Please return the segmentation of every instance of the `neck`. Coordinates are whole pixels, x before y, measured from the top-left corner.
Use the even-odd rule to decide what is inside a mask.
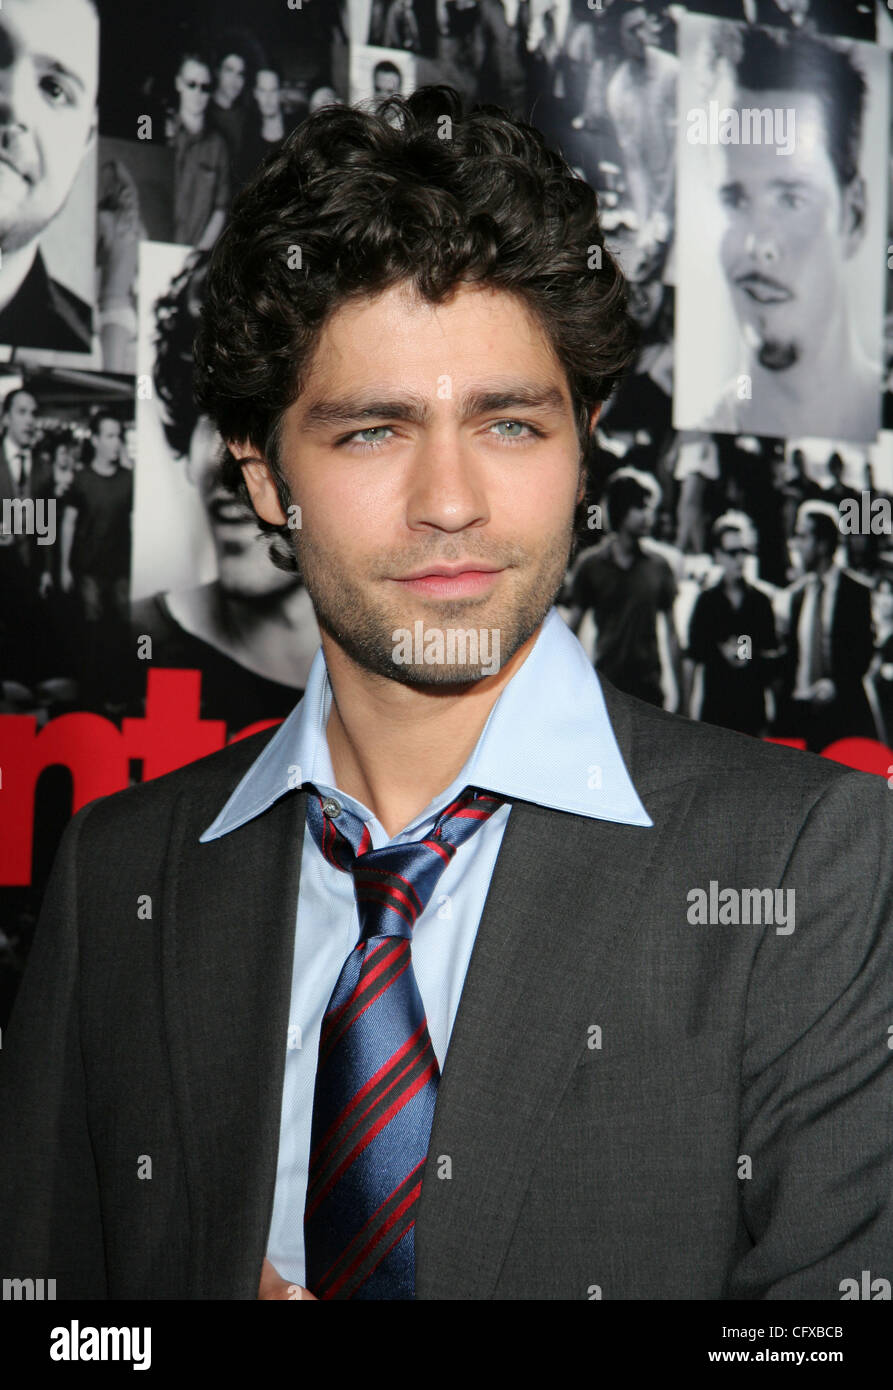
[[[104,460],[97,456],[92,460],[90,465],[94,472],[102,476],[112,476],[117,470],[117,464],[109,460]]]
[[[496,673],[466,685],[431,687],[408,686],[363,670],[324,632],[321,638],[334,698],[326,731],[336,785],[369,807],[392,838],[457,777],[474,747],[497,698],[530,653],[538,635],[539,628]]]
[[[0,270],[0,309],[5,308],[15,296],[30,271],[37,253],[38,244],[36,241],[12,250],[2,249],[2,270]]]
[[[263,138],[270,140],[281,138],[283,132],[282,113],[269,117],[265,117],[262,124],[262,132]]]
[[[632,559],[636,553],[639,547],[639,541],[637,537],[622,530],[615,533],[614,542],[616,551],[625,559]]]
[[[193,115],[180,111],[180,119],[184,127],[191,133],[199,133],[202,131],[204,122],[204,114]]]

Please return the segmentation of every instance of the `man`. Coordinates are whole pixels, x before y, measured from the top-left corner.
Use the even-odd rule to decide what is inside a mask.
[[[571,629],[578,632],[584,614],[591,611],[597,628],[594,666],[621,690],[660,707],[664,705],[661,656],[661,639],[668,653],[679,691],[681,666],[672,610],[678,589],[666,559],[642,547],[641,540],[650,534],[661,493],[655,479],[634,469],[620,469],[610,478],[606,491],[606,502],[611,531],[598,545],[580,555],[570,581]]]
[[[90,426],[91,460],[78,474],[65,496],[61,522],[61,584],[63,592],[76,594],[82,626],[82,672],[84,700],[92,707],[108,703],[107,695],[110,684],[118,695],[123,687],[121,667],[128,614],[130,551],[130,519],[133,486],[132,471],[121,466],[122,426],[120,419],[100,406],[91,411]]]
[[[201,249],[212,247],[224,224],[230,199],[229,153],[226,140],[206,119],[212,84],[210,63],[201,53],[184,53],[175,80],[179,106],[170,128],[169,139],[175,150],[174,185],[174,240]]]
[[[389,97],[402,91],[402,75],[400,69],[391,60],[381,60],[374,65],[373,72],[373,97],[377,107]]]
[[[225,138],[229,152],[231,171],[235,171],[238,166],[245,131],[246,111],[242,98],[246,79],[246,60],[242,53],[235,51],[224,51],[216,69],[216,85],[207,109],[209,127],[216,130]]]
[[[285,722],[191,766],[82,809],[65,835],[0,1063],[0,1266],[21,1276],[53,1273],[57,1297],[345,1299],[839,1298],[842,1279],[890,1276],[893,1172],[889,1027],[893,813],[883,780],[656,711],[599,678],[552,605],[567,566],[592,422],[635,348],[618,266],[606,248],[600,277],[587,270],[587,246],[604,246],[594,193],[530,130],[493,111],[463,112],[457,94],[438,86],[405,99],[397,124],[348,106],[315,113],[256,181],[214,254],[195,346],[197,399],[242,465],[229,473],[267,528],[286,530],[289,505],[303,508],[293,547],[323,634],[304,699]],[[776,925],[707,926],[690,905],[711,879],[740,891],[778,887],[786,904]],[[298,280],[286,253],[295,240],[306,250]]]
[[[38,405],[34,396],[26,387],[15,388],[7,393],[0,409],[0,422],[3,428],[2,444],[0,444],[0,507],[4,500],[35,498],[40,494],[34,489],[38,482],[34,464],[33,449],[38,433],[37,413]],[[14,550],[21,565],[29,569],[33,558],[33,540],[24,532],[17,533],[13,527],[3,531],[0,520],[0,548]]]
[[[279,148],[288,133],[283,114],[280,78],[278,72],[267,66],[257,70],[253,91],[255,108],[246,127],[242,148],[240,182],[247,180],[266,156]]]
[[[745,558],[751,553],[746,518],[729,513],[718,518],[711,531],[713,556],[721,571],[719,582],[699,593],[691,617],[686,655],[694,668],[688,683],[696,693],[691,706],[692,717],[755,736],[764,733],[767,727],[766,690],[769,684],[772,661],[777,657],[775,622],[770,598],[744,579]]]
[[[89,305],[48,274],[40,248],[40,237],[63,207],[96,137],[98,70],[98,17],[94,0],[8,0],[0,15],[0,166],[0,342],[20,347],[37,347],[63,351],[90,352],[93,319]]]
[[[742,358],[738,372],[702,426],[712,431],[786,437],[800,435],[872,441],[879,426],[880,366],[867,357],[854,324],[849,268],[865,237],[868,193],[859,167],[866,86],[851,56],[821,40],[748,28],[741,33],[737,62],[723,57],[725,33],[716,39],[714,100],[742,120],[741,111],[759,112],[759,139],[714,144],[709,151],[724,219],[719,254],[741,335]]]
[[[132,650],[147,636],[152,640],[152,661],[156,667],[201,670],[201,717],[224,720],[231,733],[261,719],[284,718],[302,693],[320,639],[309,595],[288,559],[293,550],[277,535],[265,541],[257,534],[256,516],[248,504],[237,501],[221,479],[222,442],[210,422],[196,407],[191,384],[191,351],[208,268],[209,253],[192,253],[183,269],[155,304],[155,354],[153,382],[167,442],[199,494],[211,535],[217,572],[212,581],[174,591],[158,592],[133,604],[131,615]]]
[[[645,5],[636,4],[620,18],[620,43],[623,59],[607,85],[606,100],[624,159],[626,178],[636,222],[636,262],[632,278],[642,278],[654,272],[667,254],[673,231],[675,185],[676,105],[678,59],[656,47],[654,26]]]
[[[3,434],[0,446],[0,678],[31,687],[41,674],[37,637],[41,630],[40,613],[37,597],[42,573],[52,547],[38,546],[36,530],[27,531],[27,508],[42,497],[49,498],[35,463],[35,446],[39,433],[37,400],[28,388],[20,387],[6,392],[0,412]]]
[[[840,538],[838,508],[827,502],[810,501],[799,507],[795,539],[804,573],[790,588],[787,653],[784,661],[779,732],[805,738],[810,750],[821,751],[839,738],[854,736],[874,738],[874,725],[863,681],[874,651],[870,584],[835,561]]]

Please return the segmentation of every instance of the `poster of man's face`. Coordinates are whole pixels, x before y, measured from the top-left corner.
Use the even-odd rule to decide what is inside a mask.
[[[365,102],[376,108],[389,97],[395,95],[408,96],[416,87],[416,59],[410,54],[364,45],[352,45],[350,56],[350,102],[355,103]]]
[[[94,260],[95,146],[99,51],[99,19],[93,0],[5,0],[0,11],[0,265],[0,343],[21,347],[83,353],[91,352]]]
[[[678,287],[674,419],[675,427],[769,436],[812,435],[863,442],[874,439],[879,423],[886,189],[883,173],[888,73],[882,54],[873,46],[686,17],[678,26],[682,72],[679,93]]]

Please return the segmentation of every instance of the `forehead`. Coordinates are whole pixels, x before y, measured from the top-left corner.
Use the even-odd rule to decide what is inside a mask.
[[[267,89],[271,90],[278,89],[280,84],[278,75],[274,72],[270,70],[260,70],[256,76],[256,87],[261,90]]]
[[[185,59],[181,65],[180,70],[180,75],[185,79],[198,79],[203,78],[207,79],[210,75],[210,71],[206,64],[200,61],[192,59]]]
[[[98,16],[89,0],[6,0],[0,11],[0,34],[8,35],[19,49],[29,55],[63,67],[79,80],[91,102],[95,99],[98,77]]]
[[[221,66],[230,70],[240,72],[244,70],[245,64],[243,58],[239,55],[234,53],[224,56]]]
[[[536,360],[540,372],[561,379],[563,372],[545,330],[520,297],[508,291],[480,285],[460,284],[448,300],[434,305],[423,299],[409,281],[403,281],[376,295],[343,302],[331,315],[322,331],[314,361],[314,372],[325,363],[326,373],[378,382],[390,367],[398,378],[441,378],[446,371],[447,356],[454,371],[457,356],[475,372],[488,364],[509,368]]]
[[[828,149],[828,135],[823,104],[816,95],[785,89],[770,89],[758,92],[723,84],[717,95],[721,121],[726,107],[739,115],[741,134],[751,136],[747,142],[710,145],[715,167],[721,179],[764,184],[776,180],[801,180],[813,183],[837,182]],[[768,133],[773,136],[773,141],[766,141],[766,124],[757,117],[741,119],[741,113],[748,110],[772,113]],[[764,143],[752,143],[753,135],[761,135]],[[780,146],[790,153],[779,153]]]

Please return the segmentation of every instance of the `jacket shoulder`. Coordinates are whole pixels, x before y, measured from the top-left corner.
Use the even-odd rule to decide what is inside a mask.
[[[79,811],[71,823],[90,837],[97,836],[106,843],[112,835],[120,844],[122,835],[129,844],[141,836],[146,844],[156,843],[161,835],[166,838],[171,816],[177,803],[182,801],[187,805],[190,820],[203,829],[214,819],[226,800],[278,729],[278,725],[248,736],[166,774],[90,802]]]
[[[858,779],[876,791],[880,778],[806,751],[774,743],[665,711],[621,692],[600,676],[611,720],[633,783],[642,794],[685,781],[699,783],[705,798],[736,796],[743,816],[811,802],[841,779]]]

